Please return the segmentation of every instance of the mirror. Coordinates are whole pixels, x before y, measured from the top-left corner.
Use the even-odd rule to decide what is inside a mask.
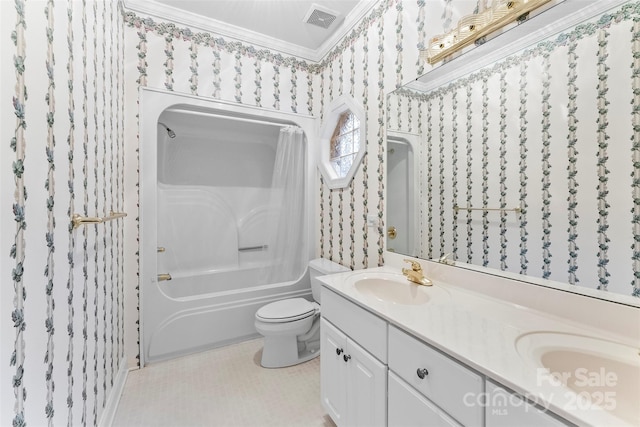
[[[387,137],[387,249],[393,251],[435,261],[448,252],[457,266],[519,278],[547,286],[556,286],[587,295],[640,306],[640,278],[640,21],[640,10],[627,1],[566,1],[554,6],[436,68],[388,96]],[[403,142],[403,134],[416,139],[414,143]]]
[[[416,153],[420,143],[420,135],[403,132],[396,132],[389,130],[387,134],[387,226],[387,250],[403,254],[418,255],[416,232],[419,228],[417,207],[418,203],[417,190],[419,186],[416,163]]]

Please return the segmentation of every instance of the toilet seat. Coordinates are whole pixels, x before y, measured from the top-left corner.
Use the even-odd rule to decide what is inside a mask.
[[[319,309],[319,305],[315,303],[312,303],[303,298],[293,298],[278,301],[268,304],[260,308],[256,313],[256,318],[265,323],[280,323],[291,322],[304,319],[315,314]]]

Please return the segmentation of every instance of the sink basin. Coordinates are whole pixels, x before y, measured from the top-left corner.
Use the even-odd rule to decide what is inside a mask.
[[[350,280],[356,291],[369,299],[400,305],[420,305],[428,303],[432,298],[439,297],[446,295],[445,291],[436,286],[427,287],[409,282],[403,275],[391,273],[377,272],[376,273],[356,274]]]
[[[640,407],[637,400],[640,395],[640,349],[612,341],[574,334],[551,332],[535,332],[523,335],[516,340],[516,348],[522,358],[531,361],[537,366],[545,369],[542,374],[538,370],[538,382],[566,388],[575,393],[578,399],[573,399],[573,406],[584,407],[598,406],[627,423],[640,426]]]

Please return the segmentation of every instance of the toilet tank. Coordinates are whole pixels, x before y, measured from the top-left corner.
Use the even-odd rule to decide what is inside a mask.
[[[344,266],[324,258],[317,258],[319,259],[314,259],[309,262],[309,272],[313,297],[316,302],[321,303],[320,298],[321,282],[316,278],[319,276],[343,272],[350,271],[350,268]]]

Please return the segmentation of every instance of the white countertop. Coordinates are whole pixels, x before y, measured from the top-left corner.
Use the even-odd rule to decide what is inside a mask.
[[[585,336],[621,344],[640,350],[640,310],[634,307],[616,307],[614,303],[594,300],[544,288],[516,288],[519,284],[510,282],[504,294],[518,295],[518,298],[498,298],[474,291],[482,288],[478,283],[494,280],[491,276],[446,266],[427,264],[421,261],[427,277],[433,281],[433,288],[424,287],[426,293],[432,292],[435,296],[425,305],[401,305],[388,302],[360,293],[353,285],[353,278],[364,278],[376,272],[401,274],[400,269],[388,266],[321,277],[325,286],[427,343],[439,349],[472,368],[570,421],[582,425],[605,426],[620,425],[640,425],[640,415],[637,423],[628,424],[597,406],[579,404],[572,392],[549,381],[544,369],[519,354],[516,345],[517,339],[526,334],[540,332],[560,333]],[[589,315],[598,319],[587,325],[583,319],[585,309]],[[547,300],[551,312],[541,310]],[[439,278],[455,278],[458,283],[448,282]],[[531,304],[522,303],[523,293]],[[634,404],[639,407],[640,395]],[[621,331],[620,324],[629,326]],[[564,311],[560,310],[563,305],[568,308]]]

